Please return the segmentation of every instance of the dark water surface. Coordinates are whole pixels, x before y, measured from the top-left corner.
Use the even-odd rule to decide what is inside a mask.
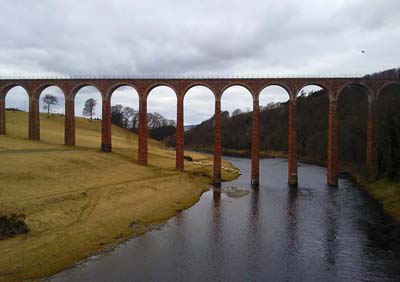
[[[393,246],[375,234],[377,229],[388,224],[388,220],[382,214],[378,205],[363,193],[360,188],[349,179],[341,178],[339,188],[331,188],[326,185],[326,168],[301,163],[299,170],[299,188],[291,188],[287,186],[287,161],[278,159],[267,159],[260,162],[261,185],[257,191],[249,187],[250,177],[250,159],[231,159],[233,164],[241,168],[243,174],[239,179],[222,185],[250,189],[250,193],[240,198],[234,198],[212,191],[206,192],[196,205],[172,218],[158,230],[154,230],[120,245],[114,250],[104,255],[92,258],[73,268],[51,277],[48,281],[94,281],[98,282],[131,281],[322,281],[400,281],[400,254]]]

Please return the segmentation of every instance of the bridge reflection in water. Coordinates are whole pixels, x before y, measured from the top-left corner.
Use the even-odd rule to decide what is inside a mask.
[[[286,160],[274,159],[265,159],[260,162],[262,168],[260,178],[266,180],[256,189],[249,187],[248,181],[251,171],[251,160],[230,158],[234,165],[241,168],[243,173],[242,177],[229,183],[222,183],[221,188],[206,192],[198,203],[191,208],[180,213],[160,228],[128,241],[106,255],[83,263],[76,267],[65,271],[51,278],[51,282],[76,281],[94,281],[98,282],[115,281],[307,281],[400,281],[400,275],[398,249],[382,245],[378,239],[370,239],[369,230],[383,227],[391,222],[382,213],[380,207],[369,199],[351,180],[340,178],[340,188],[329,189],[325,181],[326,168],[303,164],[299,166],[303,184],[299,188],[287,186],[286,173],[281,171],[287,164]],[[230,193],[224,192],[231,186],[249,190],[248,194],[239,198],[232,198]],[[392,239],[400,247],[400,239]]]

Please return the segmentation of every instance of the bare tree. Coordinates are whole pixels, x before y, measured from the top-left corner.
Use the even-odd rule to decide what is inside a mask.
[[[122,112],[124,120],[124,128],[128,128],[129,123],[132,117],[134,117],[135,111],[133,108],[127,106],[123,108]]]
[[[139,116],[139,111],[136,111],[135,109],[134,114],[132,120],[132,128],[134,129],[138,128]]]
[[[87,100],[86,99],[85,105],[83,111],[83,115],[85,116],[89,116],[90,118],[91,121],[95,112],[95,106],[97,105],[97,101],[95,99],[91,98]]]
[[[156,112],[152,113],[148,113],[148,126],[151,128],[157,128],[162,126],[163,125],[163,121],[164,117],[160,114]]]
[[[237,109],[232,112],[232,116],[236,116],[242,114],[242,111],[239,109]]]
[[[122,127],[123,123],[123,116],[122,112],[123,106],[120,104],[118,104],[111,107],[111,117],[112,123]]]
[[[42,99],[42,100],[44,103],[43,109],[47,109],[48,116],[49,118],[50,111],[50,107],[54,105],[59,105],[57,97],[51,94],[45,94],[45,95]]]
[[[168,120],[167,122],[167,126],[171,126],[176,127],[176,123],[175,120]]]

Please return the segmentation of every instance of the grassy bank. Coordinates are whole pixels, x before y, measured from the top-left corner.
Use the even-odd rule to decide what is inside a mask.
[[[348,164],[343,164],[342,166],[344,170],[350,173],[356,182],[360,184],[366,192],[380,203],[385,213],[396,221],[396,222],[400,224],[400,183],[398,182],[391,181],[387,179],[381,179],[374,181],[368,180],[366,176],[366,170],[356,166]]]
[[[222,155],[225,156],[234,157],[247,158],[251,158],[251,150],[228,149],[224,148],[223,147],[222,151]],[[281,151],[260,151],[259,154],[260,158],[287,158],[287,152]],[[200,152],[213,153],[213,149],[208,147],[188,147],[187,149],[194,151]]]
[[[385,212],[392,217],[400,224],[400,183],[387,180],[383,179],[384,180],[379,180],[372,183],[365,182],[364,185],[368,193],[370,194],[381,203]]]
[[[76,135],[77,147],[71,148],[63,146],[64,120],[62,116],[52,116],[49,120],[46,115],[41,115],[41,142],[27,141],[27,113],[19,112],[7,112],[7,136],[0,136],[0,214],[24,214],[30,233],[0,241],[0,281],[23,281],[50,275],[74,264],[92,253],[133,236],[145,232],[152,224],[162,222],[181,210],[189,207],[197,201],[202,192],[208,189],[211,175],[211,166],[200,164],[212,162],[210,156],[189,152],[196,162],[185,162],[187,173],[181,173],[174,170],[175,162],[175,153],[153,140],[149,140],[149,167],[137,166],[137,136],[117,127],[112,127],[113,139],[113,153],[103,153],[99,151],[101,139],[101,121],[76,120]],[[226,179],[234,179],[238,174],[224,169],[222,177]],[[227,167],[232,167],[227,163],[223,164]]]

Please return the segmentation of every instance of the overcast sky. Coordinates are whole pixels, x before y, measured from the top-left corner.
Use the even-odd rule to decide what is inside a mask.
[[[280,74],[365,74],[400,66],[400,0],[333,0],[325,1],[305,0],[297,1],[287,0],[273,1],[267,0],[225,1],[211,0],[153,1],[51,0],[1,0],[0,5],[0,76],[61,75],[137,75],[216,74],[220,75],[243,74],[273,75]],[[185,124],[195,124],[212,115],[214,105],[211,94],[205,89],[200,87],[191,91],[185,101]],[[176,99],[170,89],[160,87],[149,96],[149,111],[157,111],[170,119],[175,119]],[[237,108],[244,110],[253,106],[248,92],[236,86],[223,96],[222,109],[232,111]],[[118,103],[137,108],[137,95],[132,89],[123,88],[113,97],[112,104]],[[80,91],[76,101],[76,114],[81,115],[84,100],[93,97],[98,100],[97,114],[101,115],[101,99],[94,89],[87,88]],[[6,106],[27,109],[28,101],[22,90],[15,88],[7,95]],[[285,92],[276,87],[264,91],[260,101],[263,106],[271,101],[287,101]],[[64,112],[64,101],[57,89],[51,88],[44,92],[60,95],[60,104],[54,111]]]

